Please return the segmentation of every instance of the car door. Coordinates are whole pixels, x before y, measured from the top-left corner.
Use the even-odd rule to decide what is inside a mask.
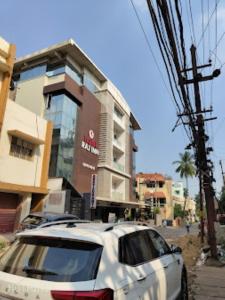
[[[153,230],[149,230],[148,233],[154,247],[155,247],[160,263],[162,266],[164,270],[164,274],[166,281],[166,299],[170,300],[175,299],[178,295],[180,291],[181,275],[181,264],[179,256],[180,255],[172,254],[170,248],[166,242],[157,232]]]
[[[152,250],[146,230],[141,230],[124,236],[120,240],[120,254],[119,261],[124,264],[124,267],[126,271],[127,277],[133,278],[134,282],[133,289],[135,290],[133,294],[134,296],[136,293],[136,299],[147,300],[166,300],[164,293],[166,283],[165,279],[162,266],[158,260],[155,260],[154,254]],[[129,295],[131,291],[129,290],[127,299],[130,299]]]

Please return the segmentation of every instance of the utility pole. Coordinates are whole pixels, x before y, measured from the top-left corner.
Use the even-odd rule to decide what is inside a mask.
[[[224,177],[225,174],[223,170],[223,167],[221,159],[219,162],[220,164],[222,176],[223,182],[223,186],[225,186],[225,175]]]
[[[200,169],[199,172],[199,193],[200,209],[200,225],[201,241],[202,245],[204,242],[204,238],[205,234],[204,229],[204,214],[203,197],[202,180],[202,173]]]
[[[211,120],[216,118],[204,119],[203,116],[204,111],[202,111],[199,84],[199,82],[211,80],[215,77],[219,76],[221,70],[215,70],[212,75],[203,77],[201,73],[198,73],[198,69],[206,67],[209,65],[197,66],[196,57],[196,48],[193,44],[190,49],[191,53],[192,63],[192,68],[189,68],[188,71],[192,71],[193,79],[184,79],[183,82],[185,84],[194,84],[195,105],[196,111],[194,114],[197,114],[195,126],[197,128],[197,132],[194,143],[196,147],[197,161],[198,170],[200,174],[200,187],[203,182],[203,188],[205,197],[207,214],[208,236],[208,240],[211,250],[211,254],[213,258],[217,259],[217,250],[215,230],[214,226],[214,222],[216,218],[215,214],[214,197],[214,190],[212,184],[212,178],[211,174],[212,170],[208,163],[206,147],[205,143],[207,139],[205,132],[205,128],[204,123],[207,120]],[[185,69],[184,72],[188,72]],[[201,186],[199,191],[201,192]]]

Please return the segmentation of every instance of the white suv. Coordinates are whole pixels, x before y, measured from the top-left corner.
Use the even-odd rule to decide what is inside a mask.
[[[77,224],[74,228],[52,227],[27,231],[17,234],[18,238],[0,260],[0,299],[9,299],[46,300],[50,299],[61,300],[104,300],[121,299],[135,300],[140,299],[145,300],[188,299],[187,288],[187,275],[179,247],[172,250],[161,236],[152,228],[130,224],[102,224],[88,223],[86,224]]]

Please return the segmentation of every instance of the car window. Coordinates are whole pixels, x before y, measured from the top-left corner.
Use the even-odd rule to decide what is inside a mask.
[[[45,219],[42,217],[29,215],[29,216],[26,217],[22,222],[22,224],[27,225],[29,224],[34,225],[38,225],[42,223]]]
[[[148,230],[147,233],[149,236],[156,251],[155,254],[156,252],[157,257],[161,257],[162,256],[170,253],[170,249],[166,242],[165,241],[157,232],[152,230]]]
[[[88,242],[53,239],[32,237],[26,237],[16,241],[0,259],[0,271],[21,276],[44,280],[62,282],[75,282],[92,280],[96,278],[99,264],[103,247],[97,244]]]
[[[147,262],[155,258],[154,250],[150,242],[150,240],[146,232],[146,230],[141,230],[124,236],[119,239],[119,260],[120,262],[128,265],[133,266],[139,265]]]

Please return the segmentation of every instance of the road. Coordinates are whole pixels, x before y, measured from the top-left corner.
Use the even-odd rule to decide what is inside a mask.
[[[167,228],[161,227],[156,227],[157,231],[167,240],[172,240],[177,238],[183,236],[187,235],[187,232],[185,227],[165,227]],[[190,234],[193,235],[197,235],[198,233],[198,223],[191,225],[190,230]]]

